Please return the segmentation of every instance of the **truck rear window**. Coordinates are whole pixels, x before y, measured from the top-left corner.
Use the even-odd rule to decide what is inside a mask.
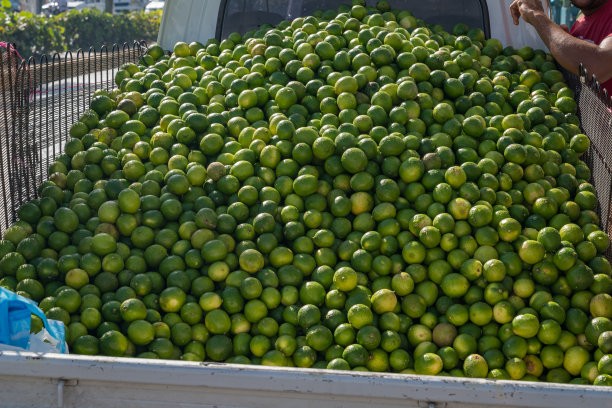
[[[350,4],[350,0],[222,0],[220,7],[219,24],[217,28],[217,39],[225,38],[232,32],[244,33],[258,28],[263,23],[276,24],[285,19],[291,20],[298,17],[312,15],[315,10],[337,9],[341,4]],[[410,10],[418,18],[422,19],[431,24],[440,24],[449,32],[454,25],[460,22],[466,23],[469,27],[482,28],[488,38],[490,33],[488,13],[485,0],[390,0],[392,8]],[[367,5],[375,7],[376,1],[368,0]]]

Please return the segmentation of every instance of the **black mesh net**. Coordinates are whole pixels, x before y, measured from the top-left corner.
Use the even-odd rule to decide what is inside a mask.
[[[299,16],[313,15],[316,10],[331,10],[347,4],[347,0],[293,0],[289,2],[282,0],[226,0],[221,2],[220,10],[222,14],[220,28],[217,33],[217,38],[221,40],[233,32],[238,32],[243,34],[248,31],[257,29],[262,22],[276,24],[284,19],[292,20]],[[411,10],[413,15],[431,24],[441,24],[449,33],[459,20],[471,27],[482,29],[488,39],[490,35],[490,25],[487,4],[485,0],[430,0],[426,1],[414,0],[393,0],[391,6],[401,10]],[[376,0],[366,0],[367,6],[376,6]]]
[[[584,132],[589,138],[591,142],[590,148],[585,154],[583,158],[591,170],[592,176],[592,183],[597,191],[598,203],[598,211],[602,228],[612,238],[612,215],[611,211],[612,195],[612,101],[597,81],[595,77],[591,77],[581,65],[579,75],[565,73],[568,84],[573,88],[578,106],[578,112]],[[608,249],[606,256],[612,260],[612,249]]]
[[[38,59],[22,60],[16,51],[9,45],[0,46],[0,136],[0,193],[2,197],[0,208],[0,232],[4,231],[16,218],[17,209],[22,204],[38,196],[38,187],[48,176],[47,171],[49,164],[60,154],[69,135],[70,127],[88,107],[94,92],[99,89],[109,90],[115,87],[114,77],[118,69],[125,63],[138,61],[147,49],[144,41],[131,44],[104,46],[99,50],[91,48],[87,51],[80,50],[74,53],[44,55]]]

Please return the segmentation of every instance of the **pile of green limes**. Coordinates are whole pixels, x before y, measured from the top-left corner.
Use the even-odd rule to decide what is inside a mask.
[[[589,139],[580,131],[574,97],[549,54],[526,47],[516,50],[459,23],[450,33],[413,17],[409,11],[392,10],[386,0],[371,9],[358,0],[335,11],[328,11],[206,43],[177,43],[170,57],[153,45],[138,64],[125,64],[116,76],[117,90],[96,92],[90,108],[70,130],[71,138],[49,169],[49,179],[39,187],[40,197],[19,208],[19,220],[7,229],[0,244],[0,284],[36,301],[49,317],[65,322],[70,352],[86,354],[441,375],[612,385],[612,268],[605,256],[610,238],[598,228],[597,198],[588,166],[579,158],[589,147]]]

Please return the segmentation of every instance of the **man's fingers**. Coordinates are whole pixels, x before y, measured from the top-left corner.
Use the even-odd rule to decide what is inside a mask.
[[[520,0],[516,0],[511,4],[510,9],[511,14],[514,24],[517,25],[519,24],[520,12],[520,8],[519,10],[520,4]]]
[[[544,11],[543,10],[543,8],[541,0],[524,0],[523,2],[526,7],[532,10]]]

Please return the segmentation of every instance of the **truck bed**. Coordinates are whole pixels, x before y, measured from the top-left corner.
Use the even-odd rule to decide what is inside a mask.
[[[265,408],[279,407],[292,408],[338,407],[364,408],[368,407],[437,408],[531,407],[544,408],[612,407],[612,388],[605,387],[425,376],[302,369],[141,359],[79,356],[73,355],[0,352],[0,406],[8,408],[49,407],[144,408],[168,407]]]

